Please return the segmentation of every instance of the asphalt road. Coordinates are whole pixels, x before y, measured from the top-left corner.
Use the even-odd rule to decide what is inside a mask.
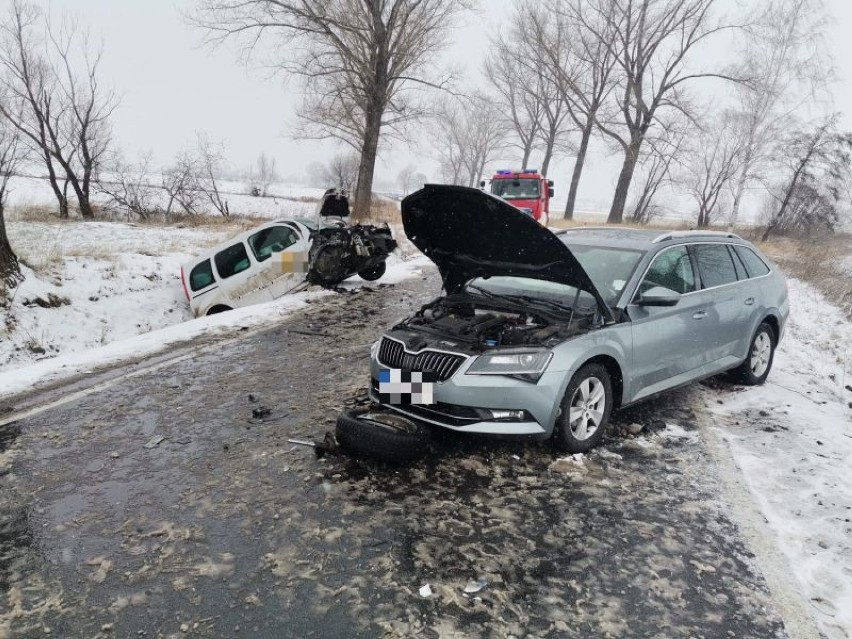
[[[518,637],[786,638],[782,619],[719,490],[719,471],[707,449],[693,409],[695,390],[686,389],[619,416],[604,446],[580,462],[560,461],[547,445],[448,436],[427,459],[406,468],[391,468],[334,454],[318,459],[310,447],[288,443],[289,438],[322,439],[346,400],[367,384],[368,349],[382,328],[433,296],[439,287],[435,275],[390,287],[328,297],[264,332],[210,344],[147,372],[144,362],[16,402],[19,410],[101,384],[101,390],[0,427],[0,639],[23,637]],[[622,434],[622,427],[635,421],[649,427],[638,438]],[[261,406],[272,410],[260,420],[251,415]]]

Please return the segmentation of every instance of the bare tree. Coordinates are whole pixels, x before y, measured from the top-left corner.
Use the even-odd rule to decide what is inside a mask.
[[[446,33],[467,3],[457,0],[298,0],[289,3],[278,0],[199,0],[196,22],[207,28],[213,41],[241,35],[248,36],[247,53],[261,39],[278,37],[279,68],[306,79],[307,92],[301,115],[310,125],[308,135],[337,138],[354,147],[360,155],[354,210],[355,215],[367,215],[370,209],[373,175],[382,128],[393,130],[422,113],[417,100],[417,88],[443,86],[443,81],[435,78],[430,64],[444,44]]]
[[[8,187],[10,178],[13,176],[23,157],[23,151],[18,131],[6,118],[0,117],[0,288],[14,288],[23,279],[17,257],[10,244],[7,236],[5,222],[5,212],[9,191]]]
[[[702,228],[710,226],[718,217],[718,208],[724,194],[729,191],[742,161],[742,141],[733,112],[725,111],[692,137],[693,143],[680,175],[680,181],[697,205],[697,227]]]
[[[822,0],[776,0],[761,4],[746,28],[747,37],[743,38],[738,74],[749,77],[749,83],[737,85],[737,118],[743,145],[741,166],[736,179],[730,225],[731,230],[737,219],[743,196],[749,184],[762,178],[773,160],[771,152],[775,141],[793,126],[794,114],[823,91],[831,71],[831,63],[825,51],[824,29],[826,25],[826,13]]]
[[[848,192],[852,159],[852,134],[838,131],[836,127],[837,115],[829,118],[810,131],[800,131],[784,142],[784,153],[789,160],[788,175],[775,191],[770,190],[777,201],[761,239],[765,241],[773,231],[806,230],[819,227],[832,231],[839,218],[839,203],[844,193]]]
[[[202,194],[198,185],[201,170],[199,161],[195,154],[187,150],[183,150],[177,155],[173,164],[161,172],[161,186],[168,196],[168,200],[164,212],[167,216],[173,212],[175,205],[179,206],[182,212],[188,215],[197,215],[200,211]]]
[[[721,71],[701,71],[690,69],[688,55],[709,38],[729,27],[711,22],[710,12],[715,0],[588,0],[578,15],[583,27],[591,32],[598,41],[605,43],[617,60],[619,85],[613,95],[618,97],[613,118],[598,116],[596,122],[599,128],[623,149],[624,157],[608,219],[610,223],[621,223],[625,204],[642,146],[650,127],[666,110],[674,110],[688,116],[691,110],[685,94],[689,82],[699,78],[716,77],[730,80],[734,77]]]
[[[59,171],[74,191],[82,218],[94,217],[90,199],[91,183],[110,142],[109,118],[119,102],[114,93],[101,87],[98,81],[101,52],[92,53],[87,34],[79,32],[73,22],[66,20],[56,29],[37,9],[21,0],[13,0],[9,14],[0,27],[0,65],[4,72],[0,76],[4,95],[0,101],[0,114],[8,118],[44,160],[51,186],[59,203],[60,217],[67,217],[68,207],[65,189],[59,189]],[[39,38],[36,31],[43,22],[46,38]],[[80,74],[74,68],[78,65],[85,70]]]
[[[677,129],[673,125],[665,128],[663,138],[649,138],[639,163],[638,181],[634,180],[634,196],[635,200],[631,208],[630,221],[639,224],[647,224],[660,213],[661,208],[657,200],[657,194],[663,185],[671,183],[674,164],[679,161],[679,157],[685,142],[686,134],[683,129]]]
[[[160,203],[160,189],[154,185],[151,164],[151,152],[142,155],[136,163],[129,163],[118,157],[111,163],[110,170],[99,176],[95,184],[96,190],[106,197],[105,209],[130,216],[137,216],[144,220],[162,211]]]
[[[398,172],[397,177],[397,182],[403,195],[407,195],[410,191],[412,186],[416,168],[413,164],[409,163]]]
[[[354,152],[340,153],[333,157],[327,164],[322,167],[322,175],[323,183],[326,188],[338,188],[350,194],[356,186],[359,173],[359,156]]]
[[[249,183],[249,194],[256,197],[267,197],[269,193],[269,188],[274,181],[278,178],[276,171],[276,160],[265,153],[261,153],[258,157],[255,163],[251,168],[248,175]]]
[[[0,109],[0,113],[18,130],[35,153],[44,163],[48,176],[48,181],[57,201],[60,218],[68,218],[68,204],[65,187],[60,187],[60,180],[52,153],[47,121],[50,116],[56,87],[56,78],[50,66],[39,52],[45,48],[45,44],[35,33],[42,16],[36,7],[17,0],[13,0],[8,12],[0,24]]]
[[[541,74],[537,72],[529,73],[526,65],[518,64],[519,54],[519,46],[517,42],[500,37],[492,41],[492,53],[485,61],[485,74],[499,97],[502,110],[502,118],[506,120],[506,129],[511,132],[514,138],[512,144],[521,150],[521,168],[528,166],[533,149],[539,137],[544,109],[540,91]]]
[[[506,134],[505,121],[500,117],[499,108],[493,99],[483,94],[477,93],[470,97],[446,101],[440,109],[438,118],[442,129],[442,137],[438,139],[438,150],[445,181],[473,186],[479,181],[487,164],[495,160],[498,153],[506,148]]]
[[[199,172],[195,186],[203,199],[212,206],[214,210],[224,217],[230,217],[229,204],[225,193],[221,190],[220,177],[224,163],[224,145],[210,140],[206,135],[199,133],[196,140],[196,165]]]

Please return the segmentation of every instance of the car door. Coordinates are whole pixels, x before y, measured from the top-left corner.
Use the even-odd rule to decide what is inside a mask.
[[[632,401],[691,380],[702,374],[706,360],[705,350],[708,339],[708,306],[706,293],[698,289],[698,283],[686,244],[665,248],[655,256],[634,294],[633,302],[627,308],[633,335],[633,346],[631,376]],[[635,303],[638,295],[657,285],[682,294],[675,306],[641,306]]]
[[[248,243],[263,273],[262,280],[272,300],[290,292],[304,283],[307,268],[308,254],[308,239],[296,225],[282,223],[263,228],[248,238]]]
[[[220,285],[233,306],[244,306],[272,300],[268,288],[263,286],[260,270],[257,263],[252,261],[248,253],[245,242],[237,241],[213,255],[213,262],[220,281]]]
[[[707,373],[713,373],[723,371],[735,365],[742,359],[743,344],[751,340],[750,320],[755,302],[755,296],[746,279],[740,279],[733,255],[725,243],[708,243],[695,243],[692,247],[702,287],[708,296],[708,328],[712,334],[708,352]]]

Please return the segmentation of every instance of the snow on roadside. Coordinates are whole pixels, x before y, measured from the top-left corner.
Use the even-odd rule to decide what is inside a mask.
[[[28,390],[33,386],[95,367],[144,356],[168,346],[204,335],[226,333],[245,326],[262,326],[298,308],[321,292],[311,291],[267,304],[194,321],[179,281],[180,266],[205,247],[218,244],[239,231],[236,225],[186,228],[104,222],[25,222],[12,220],[7,225],[10,238],[19,255],[37,270],[24,266],[25,280],[12,294],[10,304],[3,311],[0,326],[0,398]],[[417,273],[427,259],[404,260],[395,254],[388,259],[388,271],[377,284],[397,283]],[[343,284],[348,289],[365,284],[357,275]]]
[[[852,390],[852,324],[810,284],[788,279],[792,311],[785,336],[777,352],[772,371],[765,386],[719,392],[710,408],[756,503],[769,524],[812,615],[828,639],[849,639],[852,635]]]

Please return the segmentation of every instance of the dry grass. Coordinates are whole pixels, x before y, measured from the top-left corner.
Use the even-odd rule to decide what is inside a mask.
[[[401,217],[399,203],[395,201],[375,196],[372,200],[369,221],[376,223],[380,223],[397,224],[401,223]]]
[[[852,235],[840,233],[835,235],[814,239],[777,238],[758,244],[761,250],[781,267],[789,275],[812,284],[829,300],[840,307],[846,316],[852,319],[852,272],[848,269],[849,260],[852,260]],[[844,262],[848,267],[843,267]]]

